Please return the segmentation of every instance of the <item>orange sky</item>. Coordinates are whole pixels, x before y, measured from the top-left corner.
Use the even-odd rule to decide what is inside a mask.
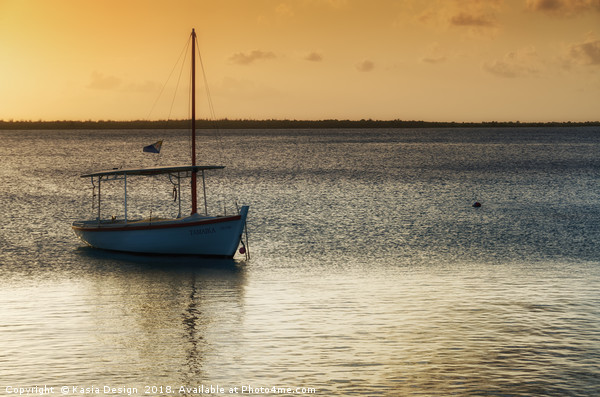
[[[364,118],[442,121],[587,121],[600,119],[600,0],[122,0],[0,0],[0,120],[110,119],[116,120],[166,118],[173,93],[164,92],[166,106],[154,105],[193,28],[197,31],[217,118],[360,119]],[[187,107],[177,103],[171,118],[187,117]],[[209,117],[200,108],[198,118]]]

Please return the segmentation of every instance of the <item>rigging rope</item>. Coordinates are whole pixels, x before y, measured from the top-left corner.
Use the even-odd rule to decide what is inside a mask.
[[[177,68],[179,67],[179,71],[169,109],[164,129],[167,129],[170,122],[174,106],[181,83],[181,79],[186,63],[190,46],[191,37],[188,38],[162,87],[148,114],[147,119],[150,120],[151,115],[160,99],[163,95],[167,86],[173,77]],[[150,191],[150,218],[152,218],[155,194],[156,196],[156,183],[157,177],[151,177],[149,180],[151,184]],[[159,151],[158,155],[154,158],[153,166],[157,167],[162,159],[162,151]],[[159,139],[164,141],[164,137]]]
[[[189,44],[190,39],[189,37],[172,69],[164,84],[163,84],[159,93],[150,110],[146,119],[149,120],[152,113],[163,93],[175,70],[181,61],[182,68],[185,63],[185,57],[182,62],[182,56],[187,56],[187,51]],[[181,77],[181,70],[180,75]],[[170,112],[169,117],[170,119]],[[172,110],[172,105],[171,108]]]
[[[206,91],[207,101],[210,118],[209,120],[213,122],[215,134],[218,145],[218,149],[217,153],[220,164],[228,164],[227,159],[224,158],[224,153],[228,153],[225,149],[225,145],[219,128],[216,122],[216,114],[209,87],[207,76],[198,42],[197,40],[195,44],[196,45],[200,67],[201,68],[205,91]],[[224,215],[226,212],[226,200],[227,196],[226,191],[230,184],[226,175],[223,174],[220,192],[221,200],[223,203],[223,207]],[[228,167],[221,172],[227,174]]]

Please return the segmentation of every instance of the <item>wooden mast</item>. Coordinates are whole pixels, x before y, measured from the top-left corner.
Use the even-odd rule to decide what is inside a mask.
[[[192,166],[196,166],[196,146],[195,109],[195,56],[196,34],[194,29],[192,29],[191,37],[192,39],[192,47],[191,58],[192,62],[191,99],[191,118],[192,140]],[[191,215],[197,214],[197,170],[193,170],[191,177]]]

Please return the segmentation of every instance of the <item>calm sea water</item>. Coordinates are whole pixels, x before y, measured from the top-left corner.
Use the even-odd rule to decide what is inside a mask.
[[[188,154],[186,131],[0,131],[0,395],[10,395],[22,387],[25,394],[69,395],[143,395],[188,396],[200,395],[439,396],[599,396],[600,390],[600,128],[522,129],[310,130],[200,132],[198,152],[202,163],[226,163],[228,169],[208,175],[209,208],[215,211],[238,204],[251,204],[249,223],[250,260],[221,261],[186,257],[144,256],[106,252],[84,247],[69,230],[71,221],[91,216],[91,183],[78,175],[99,169],[186,163]],[[157,179],[131,186],[131,205],[139,203],[138,216],[177,213],[169,181]],[[164,138],[161,157],[141,152],[141,147]],[[121,186],[102,187],[106,198],[122,199]],[[105,214],[121,215],[120,205],[106,206]]]

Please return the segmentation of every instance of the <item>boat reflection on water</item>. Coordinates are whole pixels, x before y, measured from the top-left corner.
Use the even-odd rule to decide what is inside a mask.
[[[225,342],[241,339],[246,269],[243,262],[227,259],[217,259],[192,256],[140,255],[98,250],[88,247],[80,247],[75,252],[87,261],[94,275],[94,282],[89,284],[87,296],[93,307],[94,333],[100,340],[97,348],[102,352],[107,370],[118,373],[117,377],[127,378],[134,372],[143,373],[147,379],[159,380],[175,368],[180,368],[181,384],[188,385],[197,383],[204,376],[203,369],[217,367],[215,352],[230,348],[231,356],[235,355],[235,344]],[[132,337],[137,343],[131,343]]]
[[[90,246],[78,246],[75,250],[75,254],[89,260],[92,260],[95,265],[102,266],[109,264],[113,261],[122,266],[141,266],[140,270],[145,269],[161,269],[174,272],[183,271],[200,271],[214,269],[222,270],[225,272],[241,272],[247,261],[243,260],[230,258],[208,257],[193,255],[143,254],[131,253],[116,251],[98,250]]]

